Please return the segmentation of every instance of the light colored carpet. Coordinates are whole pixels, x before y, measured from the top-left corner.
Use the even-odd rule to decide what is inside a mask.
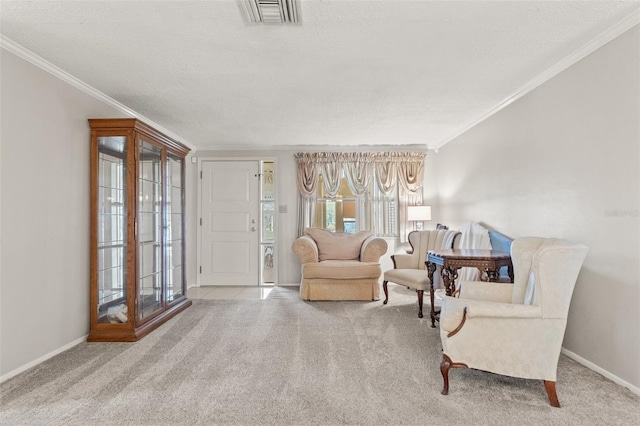
[[[428,319],[417,319],[415,294],[392,285],[389,306],[379,302],[300,302],[296,289],[276,288],[267,300],[195,300],[193,306],[137,343],[83,343],[0,385],[2,425],[158,425],[181,424],[305,425],[309,424],[410,425],[511,425],[515,424],[574,425],[640,425],[640,397],[563,356],[559,364],[558,391],[562,409],[549,407],[542,382],[510,378],[468,369],[451,370],[451,388],[448,397],[440,394],[442,384],[439,369],[441,350],[438,331],[429,327]]]

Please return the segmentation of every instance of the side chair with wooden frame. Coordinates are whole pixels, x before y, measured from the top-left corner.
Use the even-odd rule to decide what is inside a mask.
[[[560,407],[556,391],[556,372],[567,321],[568,312],[573,291],[580,270],[588,251],[587,246],[559,239],[528,237],[514,240],[511,249],[514,273],[514,284],[469,281],[462,283],[459,298],[445,296],[440,315],[440,332],[443,350],[441,368],[444,384],[442,394],[447,395],[449,391],[449,370],[453,367],[466,367],[514,377],[543,380],[550,404],[555,407]]]

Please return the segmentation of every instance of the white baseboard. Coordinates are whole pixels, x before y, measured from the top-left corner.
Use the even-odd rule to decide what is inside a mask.
[[[47,354],[12,371],[0,377],[0,383],[1,383],[31,368],[53,357],[58,354],[67,350],[77,345],[86,341],[88,334],[82,337],[71,342]]]
[[[624,387],[628,389],[636,395],[640,396],[640,388],[633,385],[629,383],[617,376],[593,363],[585,359],[571,351],[563,347],[561,351],[563,354],[584,366],[598,373],[611,380],[617,384]]]

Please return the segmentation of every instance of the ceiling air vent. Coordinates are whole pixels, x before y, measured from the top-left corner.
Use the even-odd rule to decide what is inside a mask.
[[[289,23],[297,23],[299,18],[297,0],[239,0],[241,8],[246,18],[249,22],[274,24]]]

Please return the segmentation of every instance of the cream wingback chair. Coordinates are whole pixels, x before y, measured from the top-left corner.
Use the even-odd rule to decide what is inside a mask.
[[[445,297],[440,314],[440,330],[443,352],[441,367],[444,384],[442,394],[447,395],[449,386],[448,375],[450,367],[467,367],[520,378],[543,380],[551,406],[559,407],[555,386],[557,366],[564,336],[570,302],[577,277],[589,249],[585,245],[572,243],[565,240],[528,237],[514,240],[511,250],[515,278],[513,284],[468,281],[462,283],[459,298]]]
[[[428,251],[437,249],[452,248],[461,232],[450,230],[428,230],[424,231],[414,231],[409,234],[408,239],[413,251],[408,254],[396,254],[391,256],[394,264],[394,269],[385,271],[383,281],[383,288],[385,295],[384,304],[388,304],[388,282],[390,282],[416,290],[418,298],[418,317],[423,318],[422,308],[423,306],[423,295],[425,290],[429,291],[430,283],[425,263]]]

